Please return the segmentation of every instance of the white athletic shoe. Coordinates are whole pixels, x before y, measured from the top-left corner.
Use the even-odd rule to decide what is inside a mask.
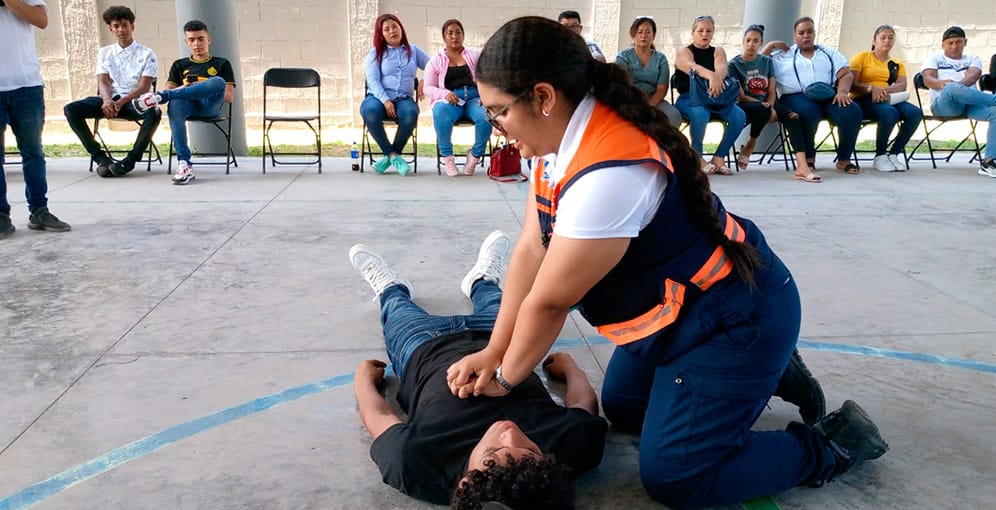
[[[873,168],[878,171],[883,172],[892,172],[896,171],[896,168],[890,160],[889,156],[884,154],[875,156],[873,163]]]
[[[172,177],[172,183],[175,185],[183,185],[187,184],[195,179],[191,163],[188,161],[178,160],[177,168]]]
[[[132,100],[132,105],[139,114],[144,113],[150,109],[155,108],[162,102],[162,98],[160,95],[153,92],[147,92]]]
[[[407,288],[410,296],[414,296],[414,290],[412,285],[409,281],[398,276],[380,255],[371,248],[362,244],[356,244],[349,250],[349,256],[351,263],[372,288],[375,294],[374,301],[376,301],[387,288],[393,285],[401,285]]]
[[[904,160],[900,155],[896,154],[889,154],[888,156],[890,161],[898,172],[906,172],[906,164]]]
[[[474,282],[480,279],[486,279],[498,284],[508,264],[511,246],[511,240],[509,234],[499,229],[490,234],[481,245],[476,263],[464,277],[459,288],[469,299]]]

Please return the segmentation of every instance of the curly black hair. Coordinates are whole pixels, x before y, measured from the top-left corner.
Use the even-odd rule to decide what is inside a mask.
[[[469,470],[461,479],[451,498],[451,507],[456,510],[480,510],[485,503],[496,501],[503,503],[515,510],[569,510],[574,508],[575,488],[573,472],[569,467],[558,462],[553,455],[547,454],[538,459],[531,456],[517,459],[507,454],[505,465],[498,465],[494,459],[485,460],[486,470]]]
[[[112,6],[103,11],[102,18],[106,25],[110,25],[113,21],[126,20],[133,24],[134,24],[136,18],[134,12],[129,7],[123,6]]]

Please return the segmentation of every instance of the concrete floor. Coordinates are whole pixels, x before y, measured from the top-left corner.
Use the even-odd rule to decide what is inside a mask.
[[[482,239],[495,228],[518,232],[527,187],[494,183],[482,175],[452,179],[436,176],[429,158],[415,177],[350,173],[348,160],[327,159],[322,176],[312,167],[284,167],[261,176],[258,158],[243,158],[231,175],[201,167],[192,186],[170,186],[163,167],[107,181],[87,172],[83,159],[49,160],[50,209],[73,226],[71,234],[29,232],[18,167],[6,168],[17,234],[0,242],[0,386],[6,388],[0,407],[0,509],[327,508],[427,508],[383,484],[368,454],[369,440],[356,414],[349,378],[359,360],[384,356],[375,305],[370,290],[346,260],[349,246],[360,241],[373,246],[415,283],[418,302],[435,313],[466,313],[471,307],[457,288]],[[801,351],[824,386],[830,408],[852,397],[875,418],[893,450],[822,489],[797,488],[773,498],[783,508],[991,508],[996,496],[996,305],[996,180],[978,176],[965,159],[935,171],[923,164],[906,173],[847,176],[827,169],[819,186],[798,182],[777,166],[758,167],[735,176],[712,178],[730,210],[755,220],[798,278],[804,305]],[[602,466],[579,482],[580,508],[655,508],[638,485],[635,438],[612,433]],[[611,348],[577,317],[564,328],[560,347],[577,357],[598,388]],[[797,417],[794,409],[775,399],[757,428],[776,428]]]

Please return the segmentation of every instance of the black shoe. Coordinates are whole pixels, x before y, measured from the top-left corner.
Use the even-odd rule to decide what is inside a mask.
[[[15,226],[12,223],[10,218],[9,213],[0,213],[0,238],[4,238],[14,233],[16,230]]]
[[[861,462],[879,458],[890,448],[876,426],[861,407],[851,400],[846,400],[840,409],[832,412],[813,426],[814,430],[821,435],[833,453],[836,462],[833,472],[827,480],[810,482],[809,486],[818,487],[836,478]]]
[[[825,397],[820,384],[805,365],[798,350],[794,350],[786,368],[781,377],[774,395],[787,402],[794,404],[799,407],[799,412],[805,424],[812,426],[826,414]]]
[[[94,163],[96,164],[96,173],[101,177],[112,177],[113,175],[110,170],[110,166],[113,164],[113,160],[104,153],[102,151],[99,155],[93,156]]]
[[[31,213],[29,217],[28,228],[33,230],[37,230],[53,232],[66,232],[72,230],[70,225],[58,219],[55,215],[51,213],[47,207],[42,207]]]
[[[118,177],[123,176],[133,170],[135,166],[135,162],[129,159],[125,158],[110,165],[109,171],[113,176]]]

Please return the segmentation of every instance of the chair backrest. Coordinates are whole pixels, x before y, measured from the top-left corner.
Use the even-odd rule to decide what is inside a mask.
[[[923,76],[921,72],[917,72],[913,77],[914,89],[914,94],[916,97],[918,106],[923,110],[923,104],[920,91],[923,90],[928,90],[928,88],[925,84]]]
[[[268,86],[288,88],[303,88],[316,87],[320,86],[321,80],[319,73],[315,70],[310,68],[270,68],[264,74],[264,87]]]

